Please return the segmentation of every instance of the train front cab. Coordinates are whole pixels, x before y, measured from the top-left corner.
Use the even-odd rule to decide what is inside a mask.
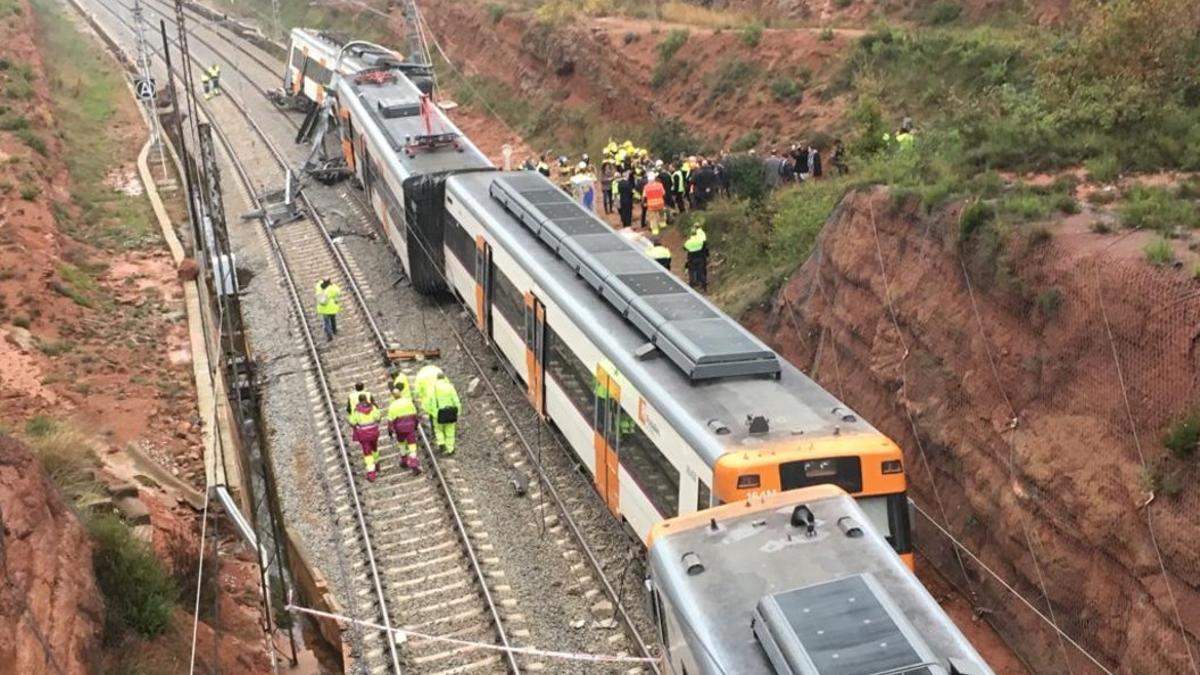
[[[760,450],[733,452],[722,456],[714,467],[714,494],[719,503],[728,503],[759,496],[825,484],[835,485],[855,497],[859,505],[869,517],[873,526],[883,535],[909,567],[913,567],[913,548],[902,452],[896,444],[881,434],[813,437],[800,444],[794,442],[778,443]]]

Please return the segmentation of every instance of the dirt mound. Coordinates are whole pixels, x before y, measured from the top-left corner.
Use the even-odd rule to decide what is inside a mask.
[[[757,45],[747,45],[739,31],[689,28],[689,39],[662,68],[659,45],[676,26],[619,18],[589,19],[560,26],[542,25],[523,14],[507,14],[494,23],[482,4],[434,0],[425,5],[422,13],[447,54],[478,88],[482,82],[499,83],[526,107],[571,110],[591,122],[595,129],[568,129],[558,136],[597,142],[587,134],[643,130],[663,118],[679,118],[700,136],[725,146],[754,130],[763,144],[795,142],[816,131],[831,131],[845,108],[841,100],[824,101],[816,94],[836,73],[835,55],[861,31],[831,31],[823,37],[819,29],[764,30]],[[564,120],[549,113],[524,132],[540,135]],[[400,35],[404,27],[397,20],[393,28]]]
[[[943,573],[976,598],[975,604],[1038,672],[1063,672],[1065,658],[1076,673],[1096,671],[1083,651],[1116,672],[1189,673],[1189,652],[1200,655],[1200,551],[1196,547],[1200,472],[1194,460],[1175,459],[1162,445],[1163,432],[1200,400],[1200,363],[1195,348],[1200,317],[1200,285],[1181,270],[1151,267],[1118,239],[1051,228],[1016,231],[962,245],[955,211],[930,219],[916,206],[898,206],[884,189],[848,196],[827,224],[816,252],[752,323],[761,336],[904,447],[913,496],[921,509],[915,523],[921,550]],[[970,558],[960,560],[936,520],[1083,648],[1075,648]]]
[[[0,435],[0,513],[3,517],[0,551],[0,573],[4,574],[0,586],[0,662],[8,673],[98,673],[104,607],[92,570],[92,545],[88,535],[28,449],[10,437]]]

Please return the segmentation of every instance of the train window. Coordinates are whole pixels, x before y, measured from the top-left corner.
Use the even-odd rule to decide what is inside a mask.
[[[698,479],[697,510],[703,510],[709,508],[711,505],[711,492],[709,486],[705,483],[703,479]]]
[[[520,333],[524,325],[524,303],[522,295],[512,283],[499,269],[493,262],[491,273],[493,281],[493,304],[512,329]]]
[[[860,457],[855,456],[788,462],[780,465],[780,476],[782,489],[786,490],[823,484],[833,484],[852,494],[862,492],[863,482]]]
[[[474,278],[476,249],[475,244],[467,232],[455,218],[446,212],[445,217],[445,241],[446,245],[472,278]]]
[[[587,367],[547,323],[545,336],[546,342],[546,370],[549,375],[562,389],[574,406],[591,426],[594,393],[593,388],[594,376]]]
[[[304,58],[304,54],[301,49],[296,48],[292,52],[292,66],[298,70],[302,69],[303,65]]]
[[[678,514],[678,498],[681,474],[641,430],[633,419],[622,409],[620,413],[618,453],[620,464],[631,476],[650,500],[658,512],[664,517],[672,517]]]

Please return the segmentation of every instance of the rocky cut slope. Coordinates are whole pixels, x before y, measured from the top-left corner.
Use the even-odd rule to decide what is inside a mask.
[[[1200,550],[1196,547],[1200,496],[1194,442],[1169,453],[1162,440],[1169,430],[1189,437],[1184,419],[1200,399],[1200,285],[1180,269],[1150,267],[1143,258],[1141,233],[1102,236],[1069,219],[1060,225],[1007,231],[989,225],[963,234],[956,210],[931,218],[881,188],[849,195],[828,221],[816,252],[751,322],[761,336],[905,447],[912,496],[921,510],[915,522],[920,550],[974,599],[977,613],[988,618],[1036,672],[1098,672],[1097,664],[1118,673],[1194,673],[1200,646]],[[936,520],[997,574],[992,577],[968,554],[958,555]],[[1028,605],[1003,588],[997,578],[1014,587]]]
[[[81,674],[96,672],[100,661],[100,641],[104,618],[103,602],[92,571],[92,546],[90,537],[28,449],[10,437],[0,434],[0,583],[0,663],[4,672],[21,673],[51,672]]]

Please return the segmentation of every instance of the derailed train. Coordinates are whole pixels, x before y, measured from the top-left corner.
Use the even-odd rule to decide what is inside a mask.
[[[384,232],[419,293],[454,293],[473,315],[479,331],[495,348],[539,415],[555,426],[593,478],[597,491],[612,512],[650,547],[650,592],[668,669],[677,675],[727,672],[983,674],[991,673],[912,575],[912,544],[903,460],[897,445],[644,254],[636,240],[614,231],[536,172],[501,172],[427,99],[426,70],[390,63],[383,48],[350,46],[325,34],[295,28],[288,77],[295,89],[314,99],[330,91],[345,160],[366,194]],[[722,608],[695,596],[738,578],[756,598],[810,587],[822,598],[870,600],[868,613],[834,612],[825,618],[843,621],[840,642],[803,637],[783,606],[758,613],[754,638],[727,625],[702,625]],[[864,640],[877,634],[844,623],[873,619],[904,640],[904,650]],[[724,561],[698,584],[682,546]],[[786,509],[792,529],[799,518],[820,529],[807,546],[791,546],[798,534],[775,523]],[[305,70],[303,64],[314,57],[339,69]],[[761,546],[741,545],[738,538],[766,536]],[[839,644],[852,667],[838,667]],[[762,651],[747,651],[747,641],[759,641]],[[348,67],[343,50],[360,64]]]
[[[877,532],[865,526],[864,514],[842,490],[826,484],[716,508],[663,521],[652,530],[648,559],[647,604],[663,646],[666,670],[679,675],[871,674],[944,675],[992,675],[990,668],[908,568],[899,562]]]
[[[758,495],[832,482],[852,495],[897,552],[911,565],[912,546],[904,467],[898,446],[703,298],[642,254],[636,243],[576,204],[540,173],[498,171],[436,106],[423,105],[423,90],[406,76],[391,77],[369,68],[342,76],[309,83],[296,52],[336,65],[345,43],[302,29],[295,29],[288,76],[304,92],[332,87],[345,160],[362,186],[389,241],[419,293],[453,292],[469,307],[481,332],[497,349],[538,413],[555,425],[589,471],[608,507],[644,541],[659,520]],[[433,132],[454,147],[425,148],[419,143]],[[346,47],[348,56],[374,47]]]

